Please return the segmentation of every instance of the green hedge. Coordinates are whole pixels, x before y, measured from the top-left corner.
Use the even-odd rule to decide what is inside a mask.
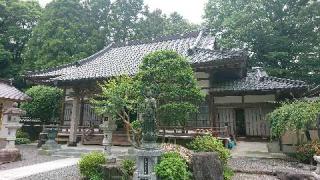
[[[81,175],[91,180],[101,180],[103,179],[103,175],[101,169],[98,167],[102,164],[105,164],[106,162],[106,158],[104,153],[100,152],[92,152],[88,154],[82,156],[78,164]]]

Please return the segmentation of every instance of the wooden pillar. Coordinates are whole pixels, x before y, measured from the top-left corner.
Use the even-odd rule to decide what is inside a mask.
[[[212,93],[209,93],[208,96],[209,114],[209,119],[212,124],[212,127],[215,127],[216,121],[216,111],[214,101],[214,97]]]
[[[64,88],[63,91],[63,96],[61,102],[61,109],[60,114],[61,112],[60,117],[60,126],[63,126],[64,125],[65,111],[65,102],[66,92],[66,88]]]
[[[80,97],[79,92],[74,89],[74,93],[73,102],[71,118],[70,127],[70,132],[68,146],[77,146],[77,133],[78,125],[80,118]]]
[[[80,100],[80,121],[79,125],[82,126],[83,126],[84,120],[84,100],[83,96]]]

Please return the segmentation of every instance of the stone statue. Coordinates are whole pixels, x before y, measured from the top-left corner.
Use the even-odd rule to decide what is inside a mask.
[[[149,89],[146,93],[146,97],[144,103],[144,111],[142,114],[143,124],[142,131],[143,145],[141,145],[145,148],[147,148],[155,144],[157,139],[156,114],[156,100],[152,97],[152,93]]]

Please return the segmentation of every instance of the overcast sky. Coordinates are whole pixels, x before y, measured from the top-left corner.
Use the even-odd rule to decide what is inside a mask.
[[[202,21],[202,16],[204,12],[204,7],[207,0],[144,0],[146,5],[148,5],[152,10],[157,8],[162,10],[164,13],[169,14],[175,11],[182,15],[191,22],[200,24]],[[39,1],[41,6],[43,7],[49,2],[53,0],[51,0],[37,0]]]

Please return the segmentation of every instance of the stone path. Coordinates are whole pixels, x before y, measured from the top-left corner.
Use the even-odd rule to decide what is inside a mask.
[[[62,168],[75,165],[79,160],[79,158],[65,158],[67,159],[62,159],[48,162],[36,164],[28,166],[21,167],[7,170],[4,170],[0,171],[0,180],[14,180],[30,176],[32,175],[41,173],[51,171]]]
[[[238,141],[236,146],[235,148],[231,150],[232,157],[240,157],[259,158],[268,158],[284,159],[288,158],[282,153],[269,153],[267,147],[267,142],[254,142]]]

